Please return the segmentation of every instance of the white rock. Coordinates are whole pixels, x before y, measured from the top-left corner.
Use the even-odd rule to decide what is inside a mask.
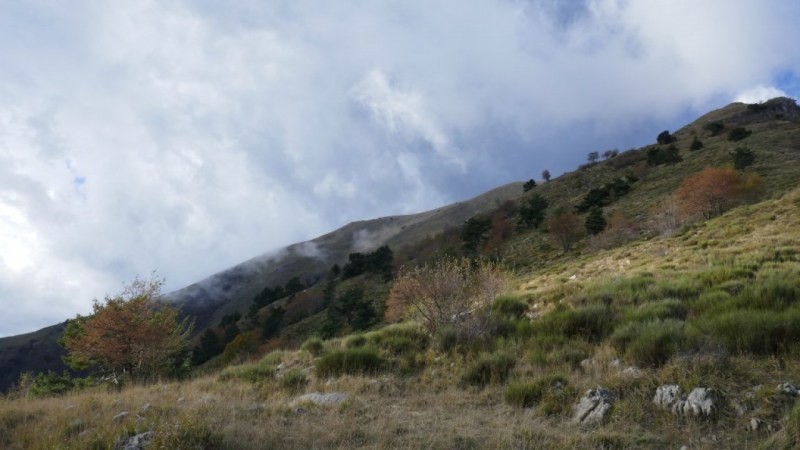
[[[712,417],[718,410],[716,390],[709,388],[695,388],[685,400],[680,400],[674,403],[672,410],[673,414],[680,416],[695,417],[699,418],[704,417]]]
[[[126,418],[129,414],[129,412],[127,411],[123,411],[119,413],[112,418],[112,421],[116,422],[120,422]]]
[[[574,408],[573,421],[577,423],[586,424],[592,424],[601,423],[605,420],[613,405],[616,396],[610,391],[601,387],[587,391],[584,396]]]
[[[778,385],[777,388],[779,391],[795,397],[800,396],[800,392],[797,387],[790,383],[786,382],[785,382]]]
[[[653,401],[659,407],[666,409],[670,409],[674,403],[680,399],[681,389],[679,385],[663,385],[657,388]]]
[[[324,393],[314,392],[299,396],[291,402],[290,406],[295,407],[305,403],[310,403],[321,406],[337,405],[344,401],[347,397],[347,395],[343,393]]]

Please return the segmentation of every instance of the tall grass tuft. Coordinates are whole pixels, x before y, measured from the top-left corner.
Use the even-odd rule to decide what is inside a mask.
[[[386,368],[386,361],[381,357],[376,349],[369,347],[360,347],[331,352],[324,355],[316,362],[316,371],[319,376],[324,377],[345,375],[374,374]]]

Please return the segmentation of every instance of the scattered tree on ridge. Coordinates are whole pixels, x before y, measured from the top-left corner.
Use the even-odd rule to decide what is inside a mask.
[[[536,187],[536,183],[535,180],[531,179],[529,180],[523,184],[523,192],[527,192],[531,190]]]
[[[551,178],[551,174],[550,174],[549,170],[545,169],[542,173],[542,178],[546,181],[544,182],[549,182]]]
[[[673,143],[677,141],[677,138],[670,134],[668,130],[663,130],[657,137],[657,143],[660,145],[664,145]]]
[[[60,341],[68,352],[64,362],[76,369],[94,369],[103,375],[111,375],[115,381],[127,377],[140,380],[151,379],[171,374],[182,363],[192,326],[186,321],[178,321],[179,310],[158,300],[163,280],[152,279],[148,281],[136,278],[130,285],[125,286],[121,294],[111,297],[107,296],[102,302],[95,300],[92,315],[80,316],[68,323]]]
[[[592,164],[596,163],[599,158],[599,153],[596,151],[591,151],[587,156],[588,161]]]

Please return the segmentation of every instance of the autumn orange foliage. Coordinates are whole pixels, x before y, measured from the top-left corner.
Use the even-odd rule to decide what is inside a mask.
[[[731,167],[708,167],[702,171],[685,178],[674,194],[683,213],[688,216],[700,214],[705,220],[719,215],[742,200],[744,194],[757,188],[760,184],[760,177],[754,173],[744,176]]]
[[[132,284],[126,287],[122,294],[99,301],[95,300],[92,315],[80,316],[69,322],[60,342],[70,354],[64,360],[76,369],[96,368],[102,375],[111,375],[115,381],[123,376],[138,379],[148,379],[168,374],[178,363],[177,359],[186,348],[191,328],[190,323],[178,321],[179,310],[158,301],[162,281],[155,280],[147,281],[136,279]]]

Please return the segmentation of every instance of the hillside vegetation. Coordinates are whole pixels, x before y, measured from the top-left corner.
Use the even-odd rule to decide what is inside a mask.
[[[499,201],[457,227],[448,226],[393,247],[378,247],[351,256],[315,279],[286,280],[254,293],[252,302],[230,312],[195,340],[217,343],[186,379],[111,388],[54,376],[27,377],[0,402],[0,448],[226,448],[681,448],[798,448],[800,442],[800,292],[800,115],[794,102],[780,98],[761,105],[735,104],[710,114],[674,133],[660,134],[656,145],[617,154],[531,188],[516,202]],[[733,166],[737,148],[746,148],[755,157],[737,171],[730,169],[732,183],[723,208],[705,216],[681,202],[680,187],[708,167]],[[544,206],[542,219],[521,220],[525,205]],[[570,215],[580,226],[567,246],[561,237]],[[591,219],[603,224],[592,234]],[[546,201],[526,204],[537,195]]]

